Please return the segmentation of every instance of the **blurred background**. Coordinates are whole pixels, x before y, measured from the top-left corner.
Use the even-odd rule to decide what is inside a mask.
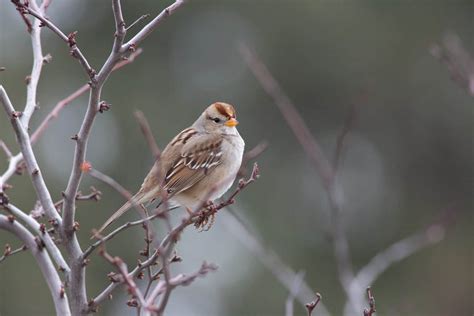
[[[343,206],[342,215],[356,271],[365,265],[379,250],[431,224],[448,208],[455,210],[455,221],[448,226],[443,240],[392,266],[373,284],[379,315],[472,315],[474,309],[473,244],[473,138],[474,98],[451,80],[449,70],[430,54],[430,47],[448,32],[458,35],[467,51],[474,52],[474,2],[467,1],[235,1],[191,1],[163,23],[141,46],[144,51],[133,63],[112,74],[103,91],[103,99],[112,105],[111,110],[96,117],[87,157],[93,166],[135,192],[154,161],[132,112],[143,110],[161,147],[178,132],[192,123],[205,107],[218,99],[236,105],[240,131],[249,149],[266,140],[268,148],[258,159],[262,177],[239,196],[235,211],[241,214],[267,247],[273,250],[295,271],[305,270],[305,281],[323,296],[324,303],[333,315],[342,315],[345,296],[339,282],[329,234],[329,208],[320,178],[271,99],[249,71],[236,47],[240,40],[255,49],[297,107],[329,158],[333,156],[335,140],[353,105],[357,104],[355,121],[344,149],[339,181]],[[211,231],[198,233],[194,228],[187,229],[176,249],[185,261],[174,266],[173,273],[195,271],[204,259],[220,266],[219,271],[173,292],[167,311],[169,315],[282,315],[288,292],[218,217]],[[110,1],[60,1],[52,1],[48,16],[66,33],[78,30],[77,43],[95,69],[99,69],[111,49],[114,27]],[[9,258],[0,264],[0,315],[51,315],[54,311],[48,290],[29,252]],[[59,199],[70,173],[74,144],[69,138],[77,132],[87,105],[86,94],[65,108],[34,148],[54,199]],[[0,66],[7,67],[0,79],[18,110],[25,103],[25,78],[31,71],[32,56],[30,40],[20,16],[8,1],[0,2]],[[43,51],[52,55],[54,60],[43,68],[38,97],[40,108],[32,119],[33,130],[56,104],[87,81],[81,66],[69,56],[67,46],[48,30],[43,29]],[[89,242],[89,232],[100,224],[125,201],[116,191],[86,175],[81,188],[84,193],[92,185],[104,193],[102,201],[78,203],[79,237],[84,248]],[[108,251],[125,259],[131,267],[136,264],[137,252],[144,246],[142,229],[131,229],[108,245]],[[23,174],[8,181],[15,187],[8,192],[10,200],[27,212],[32,209],[36,199],[28,177]],[[95,254],[87,271],[88,296],[95,296],[108,282],[106,274],[113,268]],[[127,24],[148,13],[154,16],[172,1],[122,1]],[[128,297],[122,288],[100,310],[99,315],[132,315],[136,312],[124,305]],[[18,149],[8,119],[0,113],[0,136],[15,153]],[[20,245],[14,237],[0,230],[0,244]],[[305,315],[305,309],[295,302],[295,315]],[[8,163],[1,152],[0,173],[4,171]],[[129,30],[133,35],[148,19]],[[139,215],[131,211],[128,220]],[[173,221],[183,214],[176,211]]]

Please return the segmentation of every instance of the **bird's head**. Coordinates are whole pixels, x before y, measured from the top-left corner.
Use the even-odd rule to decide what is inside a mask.
[[[238,121],[236,119],[236,115],[235,110],[233,106],[227,103],[221,102],[216,102],[212,104],[204,111],[194,125],[198,124],[202,126],[206,132],[213,133],[217,132],[227,134],[234,134],[236,130],[235,126],[238,125]]]

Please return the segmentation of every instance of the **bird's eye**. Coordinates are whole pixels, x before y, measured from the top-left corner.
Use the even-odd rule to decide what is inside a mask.
[[[216,123],[220,123],[222,121],[218,118],[213,118],[212,120]]]

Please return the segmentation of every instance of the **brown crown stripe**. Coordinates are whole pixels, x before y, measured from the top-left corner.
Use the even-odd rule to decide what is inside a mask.
[[[226,103],[218,102],[214,104],[219,113],[227,117],[228,118],[235,118],[235,110],[232,105]]]

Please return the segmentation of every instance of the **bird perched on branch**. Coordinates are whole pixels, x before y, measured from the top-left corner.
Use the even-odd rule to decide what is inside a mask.
[[[190,210],[194,210],[203,205],[208,201],[212,201],[222,196],[231,186],[235,179],[241,164],[245,144],[236,127],[238,123],[234,107],[228,103],[217,102],[210,105],[189,128],[184,129],[166,146],[161,155],[147,175],[139,191],[107,220],[98,231],[98,234],[122,215],[134,205],[141,205],[152,200],[165,198],[173,204],[177,204]]]

